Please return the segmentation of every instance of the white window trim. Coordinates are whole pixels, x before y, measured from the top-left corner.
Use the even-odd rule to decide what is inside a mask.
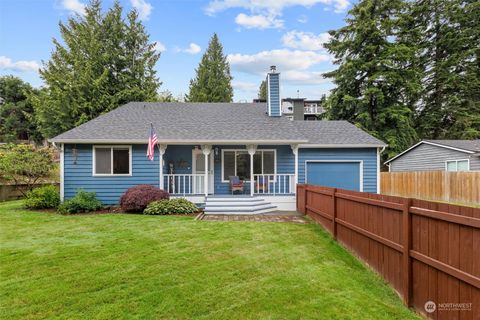
[[[222,149],[221,152],[221,179],[222,183],[227,183],[230,181],[222,179],[224,178],[224,153],[225,151],[230,152],[237,152],[239,151],[248,153],[247,149]],[[256,155],[258,152],[269,151],[273,151],[274,153],[274,172],[273,174],[276,180],[277,170],[277,150],[275,149],[257,149],[255,153]],[[235,174],[237,170],[237,158],[235,153]],[[263,168],[263,157],[262,160],[262,172],[264,171]],[[249,179],[244,182],[248,182],[251,180]],[[270,175],[272,174],[267,174]]]
[[[468,170],[465,171],[470,171],[470,159],[466,158],[468,159],[458,159],[446,160],[445,163],[445,171],[450,172],[459,172],[458,169],[458,162],[461,161],[467,161],[468,166]],[[454,171],[449,171],[448,168],[448,163],[450,162],[455,162],[456,164],[456,170]]]
[[[307,171],[308,163],[323,163],[327,162],[334,163],[359,163],[359,167],[360,175],[359,179],[360,181],[360,189],[359,187],[360,192],[363,192],[364,187],[363,189],[364,184],[363,177],[364,176],[363,171],[363,160],[306,160],[305,163],[305,175],[304,179],[306,184],[308,183],[307,178],[308,176]]]
[[[130,145],[93,145],[92,148],[92,176],[99,177],[113,177],[132,176],[132,146]],[[129,173],[127,174],[113,174],[113,149],[116,149],[114,148],[123,149],[128,148],[129,152]],[[109,174],[97,174],[96,171],[96,150],[94,150],[98,148],[110,148],[111,150],[111,154],[110,158],[111,164],[111,173]]]

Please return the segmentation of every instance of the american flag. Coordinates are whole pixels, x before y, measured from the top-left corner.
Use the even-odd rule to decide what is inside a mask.
[[[154,155],[155,147],[158,142],[158,140],[157,135],[153,127],[153,125],[151,125],[151,130],[148,142],[147,156],[152,162],[154,159]]]

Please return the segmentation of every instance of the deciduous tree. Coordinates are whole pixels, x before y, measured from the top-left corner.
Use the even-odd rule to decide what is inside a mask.
[[[21,140],[26,140],[39,142],[43,139],[37,128],[33,113],[33,107],[27,96],[37,94],[37,90],[33,89],[29,84],[14,76],[1,76],[0,81],[0,141],[9,142],[15,142]]]

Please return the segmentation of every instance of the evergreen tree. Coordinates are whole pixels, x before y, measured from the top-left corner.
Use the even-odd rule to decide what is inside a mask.
[[[330,53],[334,55],[335,59],[334,63],[339,65],[338,69],[323,75],[332,79],[336,86],[332,91],[328,103],[328,116],[332,119],[343,119],[351,122],[386,142],[390,147],[386,155],[391,156],[405,149],[417,140],[417,135],[412,123],[414,112],[414,107],[410,102],[419,89],[417,68],[410,68],[410,64],[416,51],[404,44],[396,41],[399,32],[401,21],[400,17],[404,14],[406,9],[405,4],[402,0],[382,1],[378,0],[362,0],[350,10],[346,26],[331,32],[331,39],[325,46]]]
[[[190,102],[231,102],[233,97],[233,89],[231,85],[232,76],[230,74],[230,67],[225,55],[223,53],[223,48],[216,33],[214,33],[196,71],[196,77],[190,81],[189,93],[186,97],[186,100]]]
[[[14,76],[0,76],[0,142],[15,142],[19,140],[27,140],[36,142],[40,142],[42,138],[41,134],[38,132],[33,113],[33,107],[27,96],[36,94],[37,90],[33,89],[29,84]]]
[[[64,45],[54,38],[55,49],[49,61],[44,64],[40,74],[46,85],[39,95],[32,98],[41,131],[47,137],[51,137],[81,124],[130,101],[147,101],[156,99],[156,91],[160,85],[154,67],[160,55],[154,51],[154,43],[149,43],[149,37],[140,21],[135,10],[128,13],[126,19],[122,19],[122,8],[117,0],[106,13],[102,13],[100,0],[92,0],[86,8],[85,16],[77,16],[69,19],[67,23],[60,23],[60,30]]]
[[[411,3],[411,16],[414,23],[409,29],[411,45],[417,47],[416,60],[420,62],[423,74],[422,81],[422,90],[418,104],[417,128],[421,137],[435,139],[440,138],[463,139],[480,138],[480,66],[478,57],[480,50],[480,6],[477,1],[467,0],[418,0]]]
[[[265,100],[267,100],[267,89],[266,80],[263,80],[260,85],[258,95],[258,99]]]

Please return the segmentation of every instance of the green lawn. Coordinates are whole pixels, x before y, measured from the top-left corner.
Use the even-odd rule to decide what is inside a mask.
[[[69,216],[31,212],[22,209],[20,202],[0,203],[0,241],[1,245],[0,319],[37,319],[48,318],[71,319],[192,319],[413,319],[418,317],[403,306],[399,298],[380,278],[365,268],[337,244],[317,225],[300,225],[277,223],[195,221],[187,217],[151,216],[120,214]]]

